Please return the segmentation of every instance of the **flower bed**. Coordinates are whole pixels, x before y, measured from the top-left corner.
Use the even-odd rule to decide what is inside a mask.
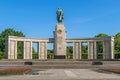
[[[7,68],[9,69],[0,70],[0,75],[15,75],[24,74],[26,72],[30,71],[32,69],[28,68]]]
[[[104,70],[116,73],[119,73],[120,75],[120,68],[107,68],[109,69],[104,69]]]

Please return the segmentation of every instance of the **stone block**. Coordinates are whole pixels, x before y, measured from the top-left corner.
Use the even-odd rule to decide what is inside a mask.
[[[93,60],[92,65],[102,65],[104,64],[100,61],[94,61]]]
[[[64,55],[56,55],[55,54],[54,59],[66,59],[66,56]]]

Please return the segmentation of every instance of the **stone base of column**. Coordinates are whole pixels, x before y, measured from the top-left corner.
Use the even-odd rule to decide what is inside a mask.
[[[66,56],[64,55],[54,55],[54,59],[66,59]]]

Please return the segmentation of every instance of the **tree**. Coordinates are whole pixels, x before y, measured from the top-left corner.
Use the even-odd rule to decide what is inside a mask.
[[[32,46],[32,59],[38,59],[38,54]]]
[[[71,46],[67,46],[67,53],[71,53],[72,55],[73,51],[73,47]]]
[[[120,52],[120,32],[118,32],[115,36],[114,38],[115,42],[115,52]]]
[[[82,59],[87,59],[88,53],[87,55],[88,49],[88,44],[84,43],[82,43]]]
[[[73,57],[73,47],[71,46],[67,46],[67,50],[66,48],[67,53],[67,57],[68,59],[72,59]]]
[[[48,49],[47,52],[47,58],[50,59],[54,59],[54,55],[53,50]]]
[[[97,51],[98,53],[102,53],[103,49],[102,44],[102,42],[97,42]],[[109,36],[108,35],[103,33],[99,33],[101,34],[95,35],[95,38],[101,38]]]
[[[8,28],[4,30],[0,33],[0,52],[3,52],[4,54],[5,50],[5,38],[8,36],[14,36],[25,37],[25,35],[20,31],[15,31],[15,30],[11,28]],[[22,47],[22,45],[18,43],[19,44],[18,47],[18,49],[21,45]]]
[[[82,53],[87,53],[88,47],[87,46],[89,45],[82,45]]]
[[[102,33],[95,35],[96,38],[100,38],[107,37],[109,35]]]
[[[114,44],[115,48],[114,52],[115,54],[115,58],[120,58],[120,32],[118,32],[114,37]]]

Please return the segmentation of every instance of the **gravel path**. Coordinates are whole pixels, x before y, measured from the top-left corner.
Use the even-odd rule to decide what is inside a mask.
[[[96,69],[43,69],[45,70],[38,71],[33,75],[21,75],[5,76],[0,76],[0,80],[120,80],[120,74],[118,74],[107,72],[103,72],[99,71]]]

